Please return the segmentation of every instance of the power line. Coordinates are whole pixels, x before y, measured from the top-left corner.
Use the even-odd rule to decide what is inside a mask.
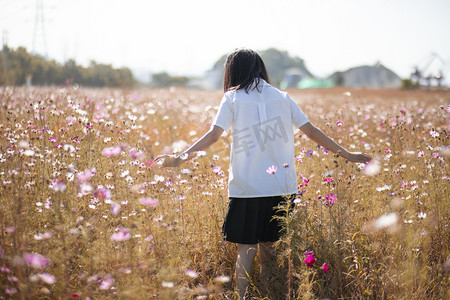
[[[44,57],[47,58],[48,56],[47,45],[45,27],[44,11],[43,4],[43,0],[37,0],[36,3],[35,21],[33,38],[32,49],[32,53],[36,54],[37,53],[36,48],[36,39],[37,41],[39,26],[41,29],[44,48]]]

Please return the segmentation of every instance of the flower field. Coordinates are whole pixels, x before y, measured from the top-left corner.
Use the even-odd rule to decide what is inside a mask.
[[[230,136],[224,136],[208,150],[180,167],[163,169],[151,162],[156,155],[183,150],[206,132],[215,115],[222,95],[221,91],[197,91],[172,88],[157,90],[89,89],[68,86],[56,88],[0,88],[0,299],[237,299],[234,290],[235,246],[222,241],[221,228],[228,204],[227,188]],[[267,177],[286,168],[296,168],[299,188],[294,211],[283,219],[288,233],[277,244],[277,256],[269,286],[261,285],[257,258],[252,276],[251,295],[256,299],[448,299],[450,268],[450,182],[448,133],[450,129],[450,91],[346,90],[336,88],[327,90],[306,90],[289,92],[312,123],[349,150],[365,152],[375,158],[367,166],[349,163],[313,143],[299,132],[295,149],[296,165],[268,166]]]

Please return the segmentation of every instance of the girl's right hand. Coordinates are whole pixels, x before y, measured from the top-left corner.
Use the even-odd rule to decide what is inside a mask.
[[[152,166],[160,161],[162,161],[162,167],[175,167],[179,166],[181,162],[180,158],[175,155],[158,155],[153,161]]]

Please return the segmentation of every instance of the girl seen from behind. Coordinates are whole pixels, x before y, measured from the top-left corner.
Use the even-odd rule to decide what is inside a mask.
[[[298,128],[316,143],[352,162],[366,163],[372,159],[369,155],[357,152],[350,152],[335,142],[312,124],[294,101],[287,93],[279,90],[271,85],[265,65],[260,56],[253,50],[241,48],[230,53],[226,59],[224,78],[224,94],[217,113],[209,131],[191,146],[179,155],[160,155],[154,161],[161,161],[163,167],[177,167],[183,162],[193,157],[193,153],[206,149],[219,140],[224,131],[230,131],[232,136],[228,186],[229,204],[222,231],[225,240],[237,245],[237,254],[235,274],[236,288],[240,299],[244,299],[248,287],[252,264],[259,248],[261,281],[269,280],[269,267],[274,260],[273,243],[281,238],[283,226],[273,217],[281,213],[275,208],[281,204],[290,204],[298,190],[296,171],[294,165],[294,128]]]

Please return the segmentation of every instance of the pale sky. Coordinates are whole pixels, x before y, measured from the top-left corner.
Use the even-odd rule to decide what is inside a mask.
[[[172,74],[185,75],[200,75],[209,69],[220,56],[238,47],[248,47],[258,51],[273,47],[304,59],[308,69],[317,76],[327,76],[338,70],[343,70],[360,65],[372,65],[379,61],[402,77],[408,77],[415,65],[425,66],[432,53],[437,53],[446,63],[445,76],[450,78],[450,1],[446,0],[254,0],[228,0],[224,1],[204,0],[146,0],[43,0],[43,14],[48,57],[61,62],[71,58],[86,66],[91,59],[118,67],[142,68],[154,72],[167,71]],[[9,47],[25,46],[31,52],[33,41],[37,0],[0,0],[0,33],[7,41]],[[35,46],[37,52],[45,54],[41,27],[38,27]],[[436,60],[430,69],[442,69],[442,64]]]

